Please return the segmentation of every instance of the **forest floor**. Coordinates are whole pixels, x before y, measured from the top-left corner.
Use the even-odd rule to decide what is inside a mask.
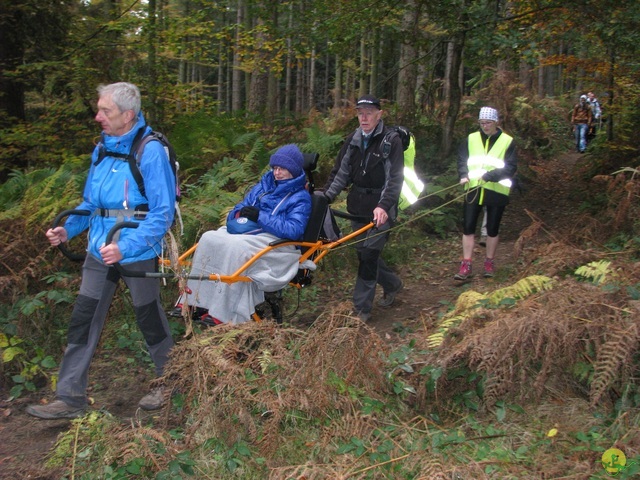
[[[451,303],[465,290],[470,288],[482,291],[513,283],[519,279],[520,268],[514,254],[514,246],[522,231],[533,222],[527,211],[541,219],[549,231],[560,231],[567,225],[579,206],[579,200],[571,195],[576,183],[575,167],[585,156],[573,153],[567,153],[556,158],[527,166],[533,173],[522,192],[512,194],[512,200],[505,213],[501,227],[501,239],[496,260],[498,272],[494,279],[485,279],[482,275],[483,247],[477,246],[474,252],[475,277],[463,283],[454,280],[453,276],[457,271],[461,254],[460,236],[456,234],[437,242],[431,251],[421,254],[426,260],[406,267],[401,275],[405,286],[392,307],[385,309],[375,308],[370,323],[389,343],[401,341],[402,330],[422,328],[422,319]],[[59,478],[44,470],[44,463],[59,434],[68,430],[69,420],[44,421],[28,416],[24,410],[27,405],[42,400],[43,395],[50,397],[45,391],[8,402],[0,399],[0,479],[29,479],[52,480]],[[92,408],[105,410],[126,422],[140,420],[140,415],[150,415],[137,409],[137,402],[142,397],[151,378],[149,369],[131,366],[117,352],[99,349],[93,362],[90,377],[90,395],[94,401]],[[328,306],[334,303],[349,302],[350,291],[325,290],[320,291],[321,300],[318,304]],[[315,319],[304,311],[297,320],[302,323],[310,323]],[[6,399],[9,393],[0,391],[0,398]]]

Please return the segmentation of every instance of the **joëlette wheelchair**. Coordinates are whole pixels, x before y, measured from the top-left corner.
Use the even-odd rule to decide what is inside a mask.
[[[186,280],[214,281],[226,283],[245,282],[253,282],[245,273],[248,268],[261,257],[274,249],[292,245],[301,251],[298,273],[289,281],[289,286],[300,289],[312,284],[314,268],[307,262],[311,261],[315,265],[332,250],[365,233],[375,225],[370,218],[355,216],[338,210],[330,209],[326,197],[313,194],[314,188],[313,173],[316,169],[319,159],[319,153],[304,154],[304,170],[307,176],[309,190],[312,200],[312,208],[310,218],[301,241],[286,239],[276,240],[252,257],[233,273],[214,272],[206,276],[200,274],[192,275],[188,272],[191,257],[197,248],[197,243],[188,249],[175,260],[167,258],[159,258],[159,264],[164,268],[158,272],[140,272],[127,270],[125,266],[117,263],[112,266],[123,276],[154,278],[178,278]],[[283,296],[281,290],[276,292],[265,292],[265,303],[268,308],[263,304],[256,306],[256,311],[253,315],[253,320],[260,321],[265,318],[266,311],[270,309],[270,318],[279,324],[283,322]],[[353,220],[363,223],[368,222],[361,228],[343,236],[337,232],[330,232],[325,226],[326,221],[336,226],[332,216]],[[107,235],[105,243],[110,245],[119,230],[126,228],[138,228],[139,221],[122,221],[113,226]],[[57,215],[53,222],[52,228],[60,226],[64,218],[71,215],[91,216],[89,210],[66,210]],[[83,261],[86,255],[73,252],[63,243],[57,247],[68,258],[74,261]]]

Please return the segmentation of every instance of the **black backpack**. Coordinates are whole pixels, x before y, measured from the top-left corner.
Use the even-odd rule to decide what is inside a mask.
[[[424,189],[424,185],[416,173],[414,164],[416,152],[415,137],[406,127],[400,126],[392,126],[384,137],[382,143],[382,153],[384,160],[388,159],[391,149],[391,142],[396,135],[400,138],[403,146],[404,168],[404,183],[399,202],[399,207],[402,211],[415,203],[419,198]]]
[[[400,126],[392,126],[388,127],[391,131],[384,136],[383,141],[383,155],[386,159],[389,155],[391,147],[391,141],[394,131],[400,138],[403,146],[403,150],[406,152],[410,145],[411,138],[413,135],[406,127]]]
[[[164,148],[175,179],[175,184],[176,202],[180,202],[181,198],[181,193],[178,174],[179,170],[179,163],[174,149],[165,135],[156,131],[151,131],[148,135],[144,135],[146,128],[141,128],[136,135],[131,148],[128,154],[109,151],[100,143],[98,158],[94,165],[97,165],[107,156],[125,159],[129,163],[130,169],[140,192],[146,199],[146,192],[142,175],[139,168],[139,160],[147,143],[151,141],[159,141]]]

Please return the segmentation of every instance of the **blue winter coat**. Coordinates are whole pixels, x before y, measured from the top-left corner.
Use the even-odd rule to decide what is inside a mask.
[[[251,189],[242,202],[238,203],[229,214],[227,221],[237,217],[241,209],[246,206],[257,206],[260,211],[258,221],[259,226],[266,232],[284,239],[301,240],[311,213],[311,196],[305,188],[306,178],[304,171],[298,177],[282,181],[276,181],[273,172],[269,171],[263,175],[259,183]]]
[[[153,258],[161,254],[163,238],[173,223],[175,211],[175,178],[163,147],[158,141],[151,141],[144,148],[139,167],[145,185],[146,199],[140,192],[126,159],[107,156],[96,165],[99,151],[99,144],[93,152],[91,165],[83,194],[83,202],[76,208],[94,213],[96,209],[131,210],[124,217],[124,221],[136,221],[140,223],[137,229],[126,228],[121,230],[117,243],[123,258],[120,263],[125,264]],[[119,219],[109,216],[93,215],[89,216],[70,216],[64,226],[70,239],[89,228],[87,252],[101,262],[100,247],[105,244],[106,235]],[[139,113],[137,122],[131,131],[121,136],[110,136],[102,134],[101,142],[108,151],[128,154],[138,130],[143,128],[150,132],[151,128],[147,126],[143,114]],[[136,219],[132,216],[137,205],[148,204],[149,211],[144,219]]]

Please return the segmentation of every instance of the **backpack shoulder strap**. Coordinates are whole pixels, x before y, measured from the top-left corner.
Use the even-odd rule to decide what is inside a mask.
[[[143,178],[139,166],[143,151],[147,143],[154,140],[162,143],[155,132],[152,132],[139,138],[137,135],[132,146],[130,154],[127,157],[131,172],[135,180],[141,195],[146,198],[146,191]]]
[[[403,151],[405,151],[409,148],[411,140],[412,135],[410,131],[405,127],[401,126],[395,126],[391,127],[388,127],[388,131],[385,135],[382,142],[382,150],[383,156],[386,160],[390,153],[391,146],[394,136],[398,136],[400,139],[403,147]]]
[[[94,164],[96,166],[100,164],[107,156],[124,159],[128,160],[130,163],[130,157],[134,157],[136,150],[136,146],[140,141],[144,134],[145,128],[141,128],[136,134],[133,140],[131,149],[130,149],[129,153],[125,153],[115,152],[107,150],[103,143],[101,141],[98,145],[98,157]]]
[[[391,144],[394,138],[399,135],[395,128],[390,128],[388,132],[384,136],[381,144],[382,154],[385,161],[389,157],[391,149]]]

